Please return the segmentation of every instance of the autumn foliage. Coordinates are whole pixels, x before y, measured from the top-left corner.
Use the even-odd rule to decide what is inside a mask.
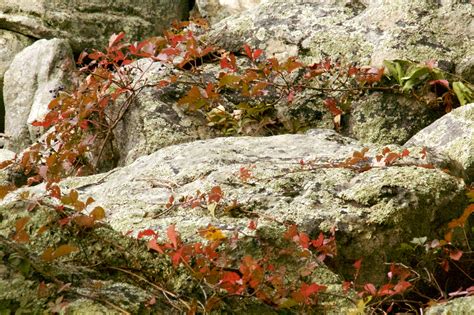
[[[48,203],[60,217],[56,221],[48,221],[36,231],[30,232],[28,216],[17,219],[11,239],[19,244],[29,244],[34,237],[52,229],[69,229],[75,233],[86,233],[102,226],[107,211],[99,206],[91,207],[93,199],[82,200],[76,190],[62,191],[57,183],[64,177],[92,174],[115,166],[113,160],[104,162],[104,157],[114,150],[111,145],[114,129],[143,89],[151,85],[158,90],[182,84],[189,87],[177,102],[190,114],[198,112],[206,116],[208,126],[229,135],[298,131],[294,124],[277,117],[274,104],[281,101],[290,106],[300,94],[305,93],[318,97],[332,116],[335,130],[341,127],[341,117],[350,112],[351,101],[373,91],[410,94],[432,106],[438,106],[448,111],[473,99],[474,95],[467,83],[452,80],[432,63],[420,64],[400,60],[386,61],[385,68],[365,67],[328,58],[312,65],[305,65],[294,57],[283,61],[267,56],[265,52],[245,45],[240,52],[230,52],[204,44],[198,35],[204,25],[181,24],[157,37],[134,43],[125,42],[123,33],[112,36],[105,51],[83,52],[77,61],[82,78],[74,90],[60,93],[49,103],[49,112],[42,121],[35,121],[33,125],[48,130],[40,141],[33,145],[15,160],[4,162],[1,166],[24,176],[23,184],[32,185],[43,182],[54,203],[39,199],[29,203],[28,212]],[[255,299],[277,310],[308,311],[317,306],[326,286],[314,280],[314,275],[324,262],[337,254],[335,231],[329,234],[308,235],[292,223],[278,222],[283,228],[272,241],[261,235],[266,228],[261,223],[275,218],[263,218],[253,213],[245,213],[250,217],[247,230],[224,230],[214,226],[209,226],[197,232],[203,241],[184,242],[173,224],[164,231],[150,229],[129,232],[150,252],[168,258],[174,268],[184,270],[204,288],[205,296],[198,303],[194,297],[182,302],[182,309],[189,313],[210,312],[228,297]],[[416,284],[422,280],[414,267],[393,263],[389,265],[388,282],[384,284],[358,283],[358,276],[364,261],[359,260],[354,263],[354,279],[340,283],[348,297],[357,293],[360,299],[353,302],[356,308],[374,307],[390,312],[398,305],[390,298],[416,291]],[[432,253],[437,252],[439,264],[445,272],[464,257],[463,248],[469,248],[469,238],[457,245],[454,240],[456,233],[464,230],[474,209],[472,203],[459,218],[449,223],[443,240],[424,241],[411,245],[414,251],[419,246]],[[185,207],[206,209],[213,217],[217,211],[232,211],[239,207],[238,201],[226,199],[225,193],[218,185],[207,192],[197,192],[192,196],[170,197],[165,208]],[[170,68],[177,69],[188,76],[173,75],[158,82],[140,84],[130,77],[130,69],[138,58],[149,58]],[[52,244],[40,255],[44,261],[51,262],[81,252],[78,244]],[[324,167],[341,167],[363,172],[372,167],[364,149],[343,162],[329,164]],[[381,167],[389,167],[410,154],[408,150],[393,152],[386,147],[376,158]],[[205,62],[218,64],[220,69],[214,78],[206,81],[199,79],[200,67]],[[237,177],[245,183],[252,179],[252,165],[237,170]],[[224,98],[225,92],[238,95],[238,100],[231,109]],[[473,294],[473,286],[465,288],[459,295]],[[299,161],[302,168],[317,167],[306,161]],[[16,187],[2,187],[1,197]],[[442,298],[447,298],[445,291],[438,290]],[[433,164],[417,165],[433,169]],[[248,254],[242,248],[251,248]]]

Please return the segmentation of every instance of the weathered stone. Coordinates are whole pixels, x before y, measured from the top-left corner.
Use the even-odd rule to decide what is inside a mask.
[[[351,103],[351,109],[347,123],[347,134],[365,143],[392,144],[402,144],[419,131],[444,114],[441,110],[436,110],[419,101],[414,98],[406,96],[382,93],[373,93]]]
[[[231,15],[245,11],[254,7],[262,1],[260,0],[197,0],[196,3],[200,14],[207,19],[213,24]]]
[[[71,83],[75,66],[71,48],[66,40],[58,39],[47,40],[43,39],[26,48],[16,55],[5,75],[4,90],[4,98],[6,113],[6,119],[5,132],[7,136],[6,148],[16,152],[24,148],[39,136],[41,130],[30,125],[34,120],[42,120],[48,111],[48,105],[59,89],[67,89]]]
[[[426,169],[414,165],[431,163],[440,168],[449,168],[445,161],[433,155],[421,160],[421,148],[410,148],[410,156],[401,160],[393,167],[381,167],[374,157],[382,151],[382,147],[370,147],[368,163],[374,168],[361,173],[329,163],[342,162],[356,151],[362,150],[362,146],[353,140],[341,136],[330,130],[313,130],[305,135],[284,135],[260,138],[245,137],[233,138],[221,138],[171,146],[139,159],[129,166],[95,176],[69,179],[62,183],[64,188],[75,188],[86,196],[91,196],[108,210],[108,222],[118,231],[141,230],[151,228],[163,231],[169,224],[175,224],[186,240],[196,238],[197,229],[206,227],[210,224],[225,230],[239,229],[247,233],[248,219],[245,212],[225,213],[223,204],[219,205],[214,216],[205,208],[198,207],[192,209],[179,204],[170,211],[165,205],[172,194],[177,201],[182,197],[195,195],[196,191],[207,192],[215,185],[222,187],[227,204],[235,200],[246,210],[275,218],[281,221],[293,221],[312,234],[330,230],[335,225],[337,229],[340,259],[346,262],[363,257],[373,268],[367,277],[380,280],[383,275],[383,256],[393,257],[397,244],[410,241],[414,237],[434,237],[439,226],[458,215],[464,205],[464,182],[437,169]],[[252,175],[246,183],[239,178],[240,167],[247,167]],[[262,220],[258,225],[264,227],[273,223]],[[392,151],[401,152],[401,147],[391,146]],[[306,167],[301,167],[299,160],[304,160]]]
[[[124,235],[103,224],[93,229],[71,234],[66,227],[51,226],[42,233],[36,234],[33,240],[24,244],[18,244],[10,239],[11,228],[19,218],[29,217],[28,230],[33,231],[60,218],[59,213],[51,206],[40,206],[27,210],[29,203],[28,198],[35,198],[34,192],[39,190],[33,187],[27,190],[31,193],[27,198],[25,193],[20,198],[10,202],[1,202],[0,211],[0,310],[12,313],[26,311],[34,313],[41,313],[59,308],[68,314],[117,313],[129,312],[134,314],[151,313],[180,314],[168,301],[176,294],[186,301],[196,298],[202,300],[202,294],[208,287],[202,285],[201,279],[193,278],[186,268],[173,268],[170,257],[147,250],[145,243]],[[353,291],[348,294],[342,292],[340,277],[323,265],[319,265],[308,277],[317,283],[327,286],[326,294],[320,296],[316,313],[334,314],[351,308],[352,304],[347,297],[354,297]],[[256,299],[235,297],[230,296],[218,307],[217,312],[243,314],[254,313],[277,314],[273,308]],[[80,245],[81,250],[48,263],[39,257],[47,247],[56,248],[59,244]],[[59,282],[67,283],[67,300],[60,300],[53,294],[38,295],[39,288],[43,287],[43,294],[64,286],[54,287]],[[298,264],[286,266],[288,280],[299,277]],[[252,238],[238,250],[252,248],[253,254],[259,250]],[[266,241],[281,241],[281,237],[273,240],[274,236],[261,233],[260,237],[265,237]],[[167,294],[163,294],[163,290],[167,290]]]
[[[439,315],[470,314],[474,313],[474,296],[468,296],[456,298],[445,303],[443,303],[430,307],[425,310],[425,315]]]
[[[4,161],[13,159],[15,157],[15,153],[9,150],[5,149],[0,149],[0,163]]]
[[[442,117],[430,125],[419,132],[406,142],[405,146],[424,146],[445,154],[458,163],[464,171],[464,176],[466,177],[467,183],[474,182],[474,103],[459,107],[455,109],[450,113]]]
[[[27,37],[17,33],[5,30],[0,29],[0,133],[4,131],[5,114],[3,100],[3,80],[4,74],[10,65],[15,55],[20,51],[32,43],[32,40]]]
[[[146,59],[142,59],[130,67],[134,68],[131,73],[137,81],[140,77],[141,83],[136,84],[149,84],[150,86],[142,89],[139,95],[118,124],[114,132],[114,144],[120,154],[119,165],[128,165],[138,157],[152,153],[159,149],[171,145],[216,136],[207,125],[204,115],[192,115],[185,113],[185,107],[177,105],[177,100],[187,92],[187,87],[174,86],[160,91],[153,85],[168,77],[172,74],[171,70],[159,62],[154,62]]]
[[[128,0],[117,1],[83,0],[74,1],[68,0],[3,0],[0,4],[0,24],[2,28],[10,30],[36,38],[63,38],[68,39],[73,49],[77,53],[87,48],[104,48],[112,34],[125,31],[129,37],[136,40],[161,33],[173,20],[186,18],[189,10],[189,0],[144,0],[139,3]]]
[[[459,63],[456,67],[456,73],[466,80],[472,83],[474,83],[474,55],[472,55],[465,58],[459,62]]]
[[[297,55],[309,63],[319,61],[329,55],[334,58],[339,56],[350,62],[354,61],[367,64],[381,65],[384,59],[407,59],[417,61],[424,61],[430,59],[443,60],[456,64],[465,57],[473,54],[474,12],[472,4],[461,1],[447,1],[441,3],[423,0],[413,1],[409,0],[395,1],[384,0],[370,1],[364,5],[345,1],[295,1],[273,0],[263,2],[258,6],[231,19],[226,19],[214,25],[208,40],[225,48],[235,51],[240,51],[244,43],[265,50],[269,56],[275,55],[278,59]]]

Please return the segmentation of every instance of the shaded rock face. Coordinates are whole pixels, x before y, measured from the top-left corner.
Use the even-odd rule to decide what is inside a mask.
[[[231,15],[239,13],[252,8],[259,4],[262,0],[197,0],[196,4],[200,14],[207,19],[213,24]]]
[[[153,153],[157,150],[170,145],[202,139],[209,138],[216,135],[206,125],[207,123],[205,117],[185,114],[185,107],[177,105],[177,100],[187,92],[187,87],[177,87],[159,92],[155,87],[151,86],[142,89],[136,100],[130,107],[114,130],[114,145],[120,154],[118,165],[128,165],[141,156]],[[173,74],[171,70],[159,62],[153,62],[144,58],[131,66],[133,75],[137,84],[155,84]]]
[[[26,147],[40,135],[42,131],[30,124],[36,120],[41,120],[48,111],[48,104],[59,90],[66,89],[71,84],[72,74],[75,68],[74,61],[71,49],[67,41],[60,39],[53,39],[49,40],[43,39],[26,48],[16,55],[5,74],[4,89],[3,88],[6,113],[5,126],[5,132],[8,137],[6,147],[11,150],[17,152]]]
[[[0,30],[0,132],[3,132],[5,128],[4,122],[5,120],[5,113],[3,101],[3,82],[4,74],[10,65],[15,55],[20,51],[32,43],[31,39],[27,37],[17,33],[5,30]]]
[[[408,96],[378,93],[373,93],[351,103],[351,111],[348,117],[346,129],[347,134],[365,143],[392,144],[403,144],[411,137],[445,113],[441,110],[437,111],[423,103],[418,101],[414,98]]]
[[[65,0],[5,0],[0,3],[0,24],[2,28],[10,30],[36,38],[51,38],[55,37],[68,39],[73,49],[77,53],[87,48],[102,48],[106,46],[109,37],[114,33],[125,31],[130,38],[138,39],[157,34],[168,27],[173,20],[186,18],[189,10],[189,0],[145,0],[138,3],[134,1],[108,1],[94,0],[90,1],[82,0],[77,1]]]
[[[434,150],[445,154],[458,163],[465,171],[464,175],[468,183],[474,182],[474,104],[468,104],[454,110],[450,113],[437,120],[433,123],[419,132],[406,142],[405,146],[425,146]]]
[[[297,55],[308,62],[316,62],[328,56],[335,57],[339,56],[350,61],[358,61],[365,64],[381,65],[384,59],[406,59],[420,61],[431,59],[444,60],[456,64],[467,55],[473,55],[474,13],[472,4],[461,1],[436,2],[423,0],[381,1],[368,1],[364,4],[357,1],[291,1],[275,0],[263,2],[258,6],[237,16],[222,21],[214,26],[209,38],[212,42],[231,50],[240,50],[244,43],[265,50],[269,54],[281,58]]]
[[[362,173],[346,168],[332,167],[327,164],[342,161],[363,148],[356,141],[341,136],[332,131],[321,129],[311,131],[304,135],[285,135],[261,138],[244,137],[236,138],[221,138],[171,146],[139,159],[129,166],[116,169],[108,173],[89,177],[69,179],[63,182],[64,188],[75,188],[85,196],[91,196],[108,211],[107,220],[115,230],[122,232],[152,228],[160,231],[174,223],[186,239],[195,239],[197,230],[211,224],[225,230],[239,229],[247,233],[248,215],[244,212],[226,213],[223,205],[218,206],[213,215],[208,209],[179,206],[169,211],[165,206],[172,194],[177,201],[182,197],[195,195],[196,191],[207,192],[214,186],[221,186],[228,204],[235,199],[245,210],[278,219],[282,222],[293,221],[313,235],[336,227],[341,260],[348,261],[364,257],[367,263],[374,266],[372,279],[383,275],[383,255],[396,259],[394,252],[399,244],[421,236],[434,236],[439,226],[456,216],[461,209],[464,198],[464,182],[439,170],[417,167],[413,164],[433,163],[441,168],[448,167],[444,158],[433,155],[427,160],[422,160],[419,153],[421,148],[410,148],[411,157],[392,167],[377,167],[374,156],[382,151],[382,147],[370,146],[369,163],[375,167]],[[252,175],[246,182],[239,178],[240,167],[247,167]],[[300,159],[312,167],[301,168]],[[263,226],[273,224],[262,220],[259,225]]]

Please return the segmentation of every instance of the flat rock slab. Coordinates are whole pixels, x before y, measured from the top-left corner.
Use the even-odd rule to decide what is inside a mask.
[[[372,168],[366,171],[333,166],[353,156],[354,152],[364,149],[361,145],[330,130],[313,130],[303,135],[284,135],[269,137],[220,138],[171,146],[140,158],[131,165],[103,174],[87,177],[69,179],[63,182],[64,187],[77,189],[84,197],[91,196],[107,210],[107,220],[117,231],[126,232],[152,228],[163,232],[169,224],[175,224],[184,237],[190,239],[196,238],[198,229],[213,225],[224,230],[239,229],[251,233],[246,227],[253,213],[276,219],[281,222],[294,222],[310,233],[328,232],[332,227],[336,227],[341,256],[348,260],[363,257],[368,261],[380,263],[382,269],[384,255],[390,256],[399,244],[421,236],[433,237],[439,227],[463,210],[465,182],[438,169],[430,169],[413,165],[431,163],[444,168],[442,158],[421,159],[420,148],[410,148],[410,156],[390,167],[381,166],[374,156],[382,151],[382,147],[372,147],[367,154]],[[166,205],[172,195],[177,201],[190,196],[196,196],[196,192],[207,193],[215,186],[220,186],[224,197],[215,208],[185,206],[179,203],[169,209]],[[235,200],[239,206],[231,211],[225,209]],[[242,178],[241,170],[249,170],[251,176]],[[261,219],[261,226],[275,223]]]

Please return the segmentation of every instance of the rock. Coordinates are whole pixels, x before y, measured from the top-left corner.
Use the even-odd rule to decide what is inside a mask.
[[[5,161],[13,159],[15,157],[15,153],[9,150],[5,149],[0,149],[0,163]]]
[[[424,311],[426,315],[439,315],[462,314],[470,314],[474,313],[474,296],[468,296],[456,298],[445,303],[443,303],[430,307]]]
[[[472,55],[467,57],[460,61],[459,63],[456,67],[456,74],[460,75],[462,77],[466,80],[472,83],[474,83],[474,54]]]
[[[207,126],[207,122],[204,115],[190,115],[185,112],[185,107],[177,105],[177,100],[187,92],[188,87],[176,86],[160,91],[152,85],[168,77],[172,74],[171,70],[159,62],[153,62],[147,59],[142,59],[131,66],[135,82],[138,78],[151,85],[142,89],[134,104],[130,107],[121,120],[114,131],[114,144],[120,154],[118,165],[126,165],[131,163],[138,157],[152,153],[159,149],[171,145],[216,136]]]
[[[125,31],[129,38],[136,40],[161,33],[175,19],[181,20],[188,16],[189,6],[189,0],[143,0],[138,4],[134,1],[127,0],[123,1],[80,0],[76,1],[63,0],[49,1],[5,0],[0,3],[0,24],[3,29],[11,30],[35,38],[61,38],[68,39],[75,53],[78,53],[87,48],[98,48],[103,49],[106,45],[110,36],[114,33]]]
[[[173,268],[169,255],[162,255],[147,249],[146,242],[140,241],[113,230],[106,224],[101,224],[93,229],[81,229],[80,233],[70,233],[69,227],[51,226],[34,236],[34,241],[23,243],[16,242],[11,239],[12,226],[21,218],[29,217],[28,230],[34,231],[60,219],[61,216],[52,205],[29,207],[34,199],[34,195],[25,194],[12,202],[3,202],[0,206],[0,306],[2,311],[13,313],[29,312],[40,313],[47,311],[61,310],[69,314],[114,313],[129,312],[133,314],[178,314],[175,307],[183,305],[178,301],[189,301],[196,299],[205,303],[210,291],[208,286],[202,286],[202,279],[193,277],[187,268]],[[354,298],[354,292],[342,293],[342,278],[321,264],[305,277],[328,287],[325,293],[319,297],[318,305],[328,314],[338,314],[341,310],[345,311],[353,306],[349,298]],[[232,296],[222,298],[224,303],[215,306],[216,313],[256,314],[277,314],[274,309],[257,299]],[[45,261],[40,257],[47,248],[56,248],[60,244],[82,247],[80,251],[76,251],[63,257],[58,257],[51,262]],[[288,281],[299,277],[298,264],[286,266],[286,276]],[[252,237],[247,243],[239,243],[244,247],[232,253],[238,256],[243,248],[252,248],[252,253],[258,255],[254,240]],[[60,288],[67,290],[67,298],[58,298],[53,292]],[[264,237],[267,242],[273,240],[263,234],[258,237]],[[32,187],[28,189],[32,193],[39,190]],[[290,258],[285,261],[295,261]]]
[[[442,60],[456,64],[465,57],[473,54],[474,14],[472,4],[461,1],[447,1],[441,3],[423,0],[381,1],[369,1],[364,5],[357,1],[296,1],[275,0],[262,2],[256,7],[230,19],[225,19],[213,26],[209,40],[229,50],[240,51],[244,43],[265,50],[269,56],[274,55],[285,60],[288,56],[298,56],[308,63],[317,62],[328,56],[335,58],[339,56],[349,62],[357,62],[364,64],[381,65],[384,59],[407,59],[417,61],[423,61],[431,59]]]
[[[214,24],[222,19],[234,14],[239,13],[252,8],[259,4],[262,0],[197,0],[196,4],[200,14],[205,18],[209,20],[211,24]]]
[[[411,97],[384,93],[373,93],[351,103],[351,109],[347,123],[347,134],[365,143],[390,144],[403,144],[419,131],[444,114],[444,112],[434,110],[425,104]]]
[[[4,74],[10,65],[15,55],[24,48],[32,43],[32,40],[27,37],[17,33],[5,30],[0,30],[0,132],[3,132],[5,128],[4,122],[5,118],[5,114],[3,100],[3,80]]]
[[[16,152],[26,147],[39,136],[41,130],[30,125],[34,120],[41,120],[48,111],[48,104],[61,89],[66,89],[70,86],[75,66],[71,48],[66,40],[58,39],[47,40],[43,39],[26,48],[16,55],[5,75],[4,90],[4,98],[6,113],[6,120],[5,133],[7,137],[6,148]]]
[[[437,120],[427,127],[422,130],[405,143],[405,146],[424,146],[431,149],[445,154],[458,163],[464,171],[464,175],[468,184],[474,182],[474,103],[470,103],[455,109],[453,111]]]
[[[373,158],[382,151],[382,147],[370,146],[368,163],[374,167],[364,172],[334,166],[363,148],[359,143],[329,130],[313,130],[303,135],[286,135],[258,138],[252,137],[220,138],[166,147],[150,155],[139,158],[131,165],[94,176],[68,179],[63,184],[63,189],[75,188],[84,196],[91,196],[108,211],[107,220],[118,232],[137,231],[151,228],[161,231],[171,224],[175,224],[185,239],[196,239],[196,231],[211,224],[225,230],[239,229],[247,233],[248,215],[241,209],[278,219],[282,222],[289,221],[295,222],[312,235],[336,227],[340,259],[344,262],[351,262],[361,257],[373,268],[365,277],[376,280],[384,277],[382,258],[387,257],[396,262],[395,251],[398,244],[409,241],[415,237],[435,237],[437,229],[462,211],[465,198],[463,181],[440,170],[447,167],[445,160],[434,155],[425,160],[420,158],[421,148],[410,148],[410,155],[394,167],[382,167]],[[214,211],[214,215],[205,207],[192,208],[178,204],[170,210],[165,206],[172,195],[177,201],[188,196],[195,196],[197,191],[207,192],[214,186],[221,186],[225,199]],[[231,212],[224,211],[225,205],[231,204],[234,199],[242,206]],[[239,177],[241,167],[247,168],[251,175],[246,181]],[[414,165],[432,163],[440,169],[427,169]],[[272,226],[272,221],[261,220],[259,226]],[[401,147],[391,146],[393,152],[401,152]],[[300,160],[304,160],[305,168],[300,165]]]

